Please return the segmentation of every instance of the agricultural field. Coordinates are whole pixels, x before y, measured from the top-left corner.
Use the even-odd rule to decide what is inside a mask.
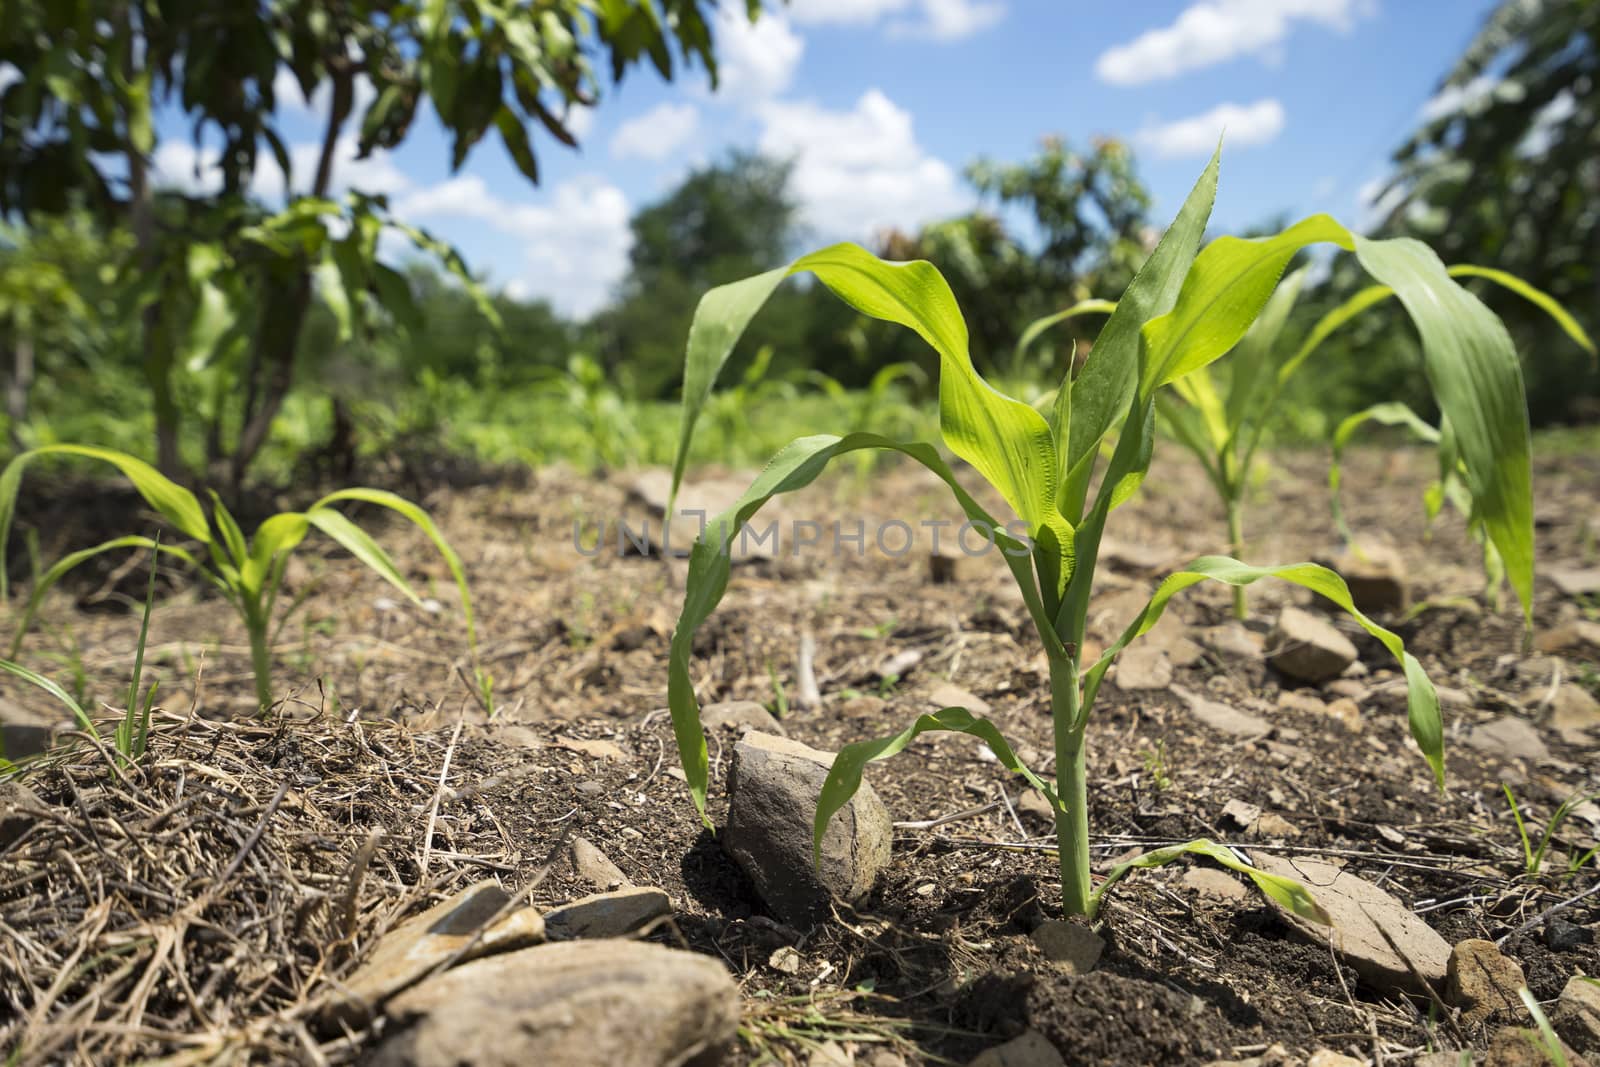
[[[1082,20],[1001,0],[648,0],[208,5],[79,0],[8,6],[0,20],[0,1046],[5,1063],[970,1067],[1511,1067],[1600,1063],[1600,211],[1600,9],[1585,0],[1482,0],[1434,9],[1379,0],[1203,0]],[[1012,81],[1074,103],[1065,118],[1020,106]]]

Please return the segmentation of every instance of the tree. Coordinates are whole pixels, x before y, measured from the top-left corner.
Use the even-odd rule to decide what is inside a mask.
[[[225,460],[236,483],[260,448],[292,384],[308,310],[317,292],[337,315],[341,340],[351,341],[381,322],[415,325],[415,305],[403,275],[378,257],[378,239],[396,229],[471,286],[473,280],[454,251],[394,217],[384,198],[354,191],[335,200],[335,161],[353,137],[358,158],[402,143],[426,100],[450,135],[453,169],[493,130],[521,173],[536,183],[539,172],[530,126],[571,146],[571,111],[598,101],[601,61],[614,82],[645,58],[669,81],[675,72],[674,43],[683,64],[702,63],[716,80],[708,13],[716,0],[431,0],[417,4],[378,0],[269,0],[259,3],[199,3],[188,0],[57,0],[47,4],[8,4],[0,21],[0,52],[22,75],[0,95],[0,210],[32,222],[82,205],[133,233],[133,248],[125,266],[142,335],[142,360],[156,415],[158,462],[168,472],[178,471],[181,415],[173,378],[194,369],[223,369],[235,378],[224,397],[238,401],[207,430],[209,460]],[[160,191],[151,174],[158,142],[156,115],[165,108],[181,111],[214,178],[188,195]],[[323,131],[309,174],[297,174],[277,126],[283,74],[308,98],[320,88],[327,92]],[[281,211],[252,199],[253,182],[275,165],[288,194]],[[748,17],[759,15],[759,0],[745,0]],[[238,428],[223,442],[224,423]]]
[[[1396,173],[1378,199],[1385,234],[1412,234],[1433,246],[1447,263],[1474,262],[1510,271],[1559,299],[1592,334],[1600,324],[1596,309],[1600,309],[1600,4],[1590,0],[1506,0],[1491,13],[1454,67],[1443,77],[1427,118],[1395,154]],[[1600,370],[1562,337],[1543,313],[1517,298],[1486,290],[1483,294],[1519,338],[1518,350],[1534,354],[1527,370],[1531,414],[1536,422],[1572,417],[1600,391]]]

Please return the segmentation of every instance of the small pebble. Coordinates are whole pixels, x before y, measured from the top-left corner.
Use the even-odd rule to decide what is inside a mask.
[[[1572,951],[1587,941],[1592,940],[1592,933],[1583,927],[1572,923],[1558,917],[1553,917],[1548,920],[1543,932],[1543,941],[1550,950],[1559,952]]]

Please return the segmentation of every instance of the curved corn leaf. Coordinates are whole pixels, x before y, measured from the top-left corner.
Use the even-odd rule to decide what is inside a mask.
[[[923,260],[892,264],[855,245],[844,242],[802,257],[789,266],[711,290],[700,300],[690,331],[686,359],[683,407],[679,444],[673,467],[672,506],[685,468],[693,431],[721,369],[750,320],[785,277],[807,271],[860,313],[907,327],[923,338],[940,357],[940,425],[947,447],[979,471],[1029,527],[1030,535],[1054,551],[1053,571],[1040,576],[1048,597],[1057,598],[1072,570],[1072,528],[1056,507],[1058,463],[1054,436],[1046,419],[1029,405],[996,391],[977,372],[970,359],[967,327],[948,284],[936,268]]]
[[[1037,339],[1054,326],[1085,314],[1113,314],[1117,306],[1115,301],[1096,298],[1088,298],[1060,311],[1039,318],[1028,324],[1016,342],[1013,352],[1013,366],[1019,366],[1027,351]],[[1070,366],[1066,373],[1070,376]]]
[[[1455,264],[1448,269],[1453,277],[1477,277],[1492,281],[1522,297],[1545,311],[1570,338],[1593,357],[1597,354],[1596,346],[1581,326],[1555,298],[1515,275],[1497,269],[1469,264]]]
[[[23,473],[27,465],[36,457],[48,455],[73,455],[100,460],[115,465],[145,500],[185,535],[206,544],[211,542],[211,533],[199,502],[192,493],[168,479],[142,460],[115,450],[70,444],[45,445],[19,454],[0,472],[0,558],[4,557]],[[0,599],[5,599],[9,592],[4,568],[0,566]]]
[[[965,707],[947,707],[935,713],[922,715],[909,727],[898,734],[845,745],[835,757],[820,792],[813,828],[813,862],[820,868],[822,843],[831,817],[847,804],[859,789],[866,763],[896,755],[923,733],[941,731],[962,733],[979,738],[989,747],[1003,768],[1019,774],[1046,797],[1054,811],[1061,813],[1061,802],[1052,788],[1023,764],[992,722],[972,715]]]
[[[1437,256],[1423,244],[1408,238],[1374,241],[1350,233],[1330,217],[1312,216],[1274,237],[1255,240],[1220,237],[1199,254],[1171,312],[1146,324],[1140,380],[1142,396],[1217,359],[1240,339],[1262,309],[1288,260],[1307,244],[1326,241],[1353,252],[1367,272],[1401,298],[1421,337],[1426,374],[1442,413],[1456,432],[1475,511],[1501,556],[1524,611],[1525,624],[1531,626],[1533,567],[1530,437],[1521,368],[1506,329],[1490,310],[1452,279]],[[1124,492],[1124,481],[1136,481],[1141,468],[1111,483],[1112,494]],[[1346,305],[1370,306],[1383,296],[1364,293]]]
[[[132,535],[112,539],[93,547],[70,553],[58,560],[39,576],[18,619],[8,654],[11,658],[17,655],[26,632],[31,625],[49,590],[74,568],[94,557],[107,552],[125,548],[138,548],[154,550],[181,560],[192,566],[227,593],[227,589],[189,553],[173,546],[161,544],[147,537]]]
[[[1117,307],[1098,336],[1077,381],[1057,392],[1056,416],[1052,421],[1063,447],[1060,510],[1074,524],[1083,516],[1086,496],[1101,442],[1109,430],[1128,413],[1138,376],[1142,326],[1153,317],[1167,312],[1177,299],[1202,240],[1215,197],[1220,160],[1220,145],[1155,249],[1117,302]]]
[[[1259,316],[1246,332],[1230,357],[1230,372],[1225,422],[1229,429],[1228,445],[1233,444],[1251,408],[1251,402],[1268,379],[1278,342],[1292,310],[1305,284],[1310,269],[1302,267],[1287,276],[1273,292]]]
[[[469,648],[475,653],[477,648],[475,618],[471,594],[464,567],[459,556],[439,529],[427,511],[418,505],[392,492],[362,487],[356,487],[337,491],[325,496],[314,504],[310,510],[314,512],[335,503],[348,500],[373,504],[395,512],[413,524],[427,536],[440,553],[457,586],[467,630]]]
[[[1162,866],[1188,854],[1203,855],[1230,869],[1248,876],[1265,895],[1302,917],[1323,925],[1330,925],[1330,918],[1304,885],[1296,880],[1267,873],[1241,861],[1232,850],[1209,839],[1202,838],[1182,844],[1156,849],[1119,864],[1112,868],[1091,898],[1092,906],[1097,906],[1099,900],[1108,889],[1132,870]]]
[[[98,739],[99,735],[93,723],[81,705],[57,683],[9,660],[0,659],[0,670],[11,674],[33,685],[54,697],[67,707],[82,730],[92,736]]]
[[[359,560],[386,580],[413,603],[420,606],[422,600],[406,581],[387,552],[357,525],[341,513],[331,508],[314,508],[305,515],[312,525],[337,542]]]
[[[727,511],[709,521],[691,550],[682,611],[672,637],[669,660],[669,706],[681,761],[692,798],[703,819],[708,781],[708,755],[689,667],[695,633],[715,609],[726,590],[732,564],[728,547],[747,523],[771,497],[799,490],[813,482],[834,458],[865,448],[899,452],[922,464],[947,484],[969,520],[995,532],[995,542],[1018,585],[1048,654],[1054,661],[1068,658],[1050,623],[1031,568],[1029,547],[1013,537],[962,488],[935,448],[925,443],[899,443],[869,432],[845,436],[819,435],[797,439],[778,452],[739,500]]]
[[[248,555],[248,543],[236,520],[215,491],[211,489],[209,493],[213,506],[213,518],[222,537],[222,542],[235,569],[242,566]]]
[[[1246,586],[1264,578],[1278,578],[1305,587],[1333,602],[1382,643],[1402,666],[1407,680],[1408,719],[1412,734],[1442,789],[1444,781],[1443,729],[1437,692],[1418,661],[1407,651],[1400,637],[1370,619],[1355,607],[1345,581],[1335,572],[1319,565],[1303,563],[1271,567],[1254,567],[1225,556],[1204,556],[1164,579],[1138,617],[1084,674],[1083,708],[1091,707],[1103,675],[1118,654],[1135,639],[1147,632],[1158,622],[1172,596],[1204,580],[1216,580],[1232,586]]]

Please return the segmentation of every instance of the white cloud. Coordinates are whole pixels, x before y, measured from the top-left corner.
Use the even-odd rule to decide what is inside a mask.
[[[611,154],[618,159],[633,157],[655,161],[659,161],[671,155],[691,140],[698,129],[699,111],[691,104],[664,103],[621,125],[609,143]]]
[[[912,116],[875,88],[864,93],[850,111],[830,111],[812,103],[772,102],[760,111],[764,126],[759,143],[762,152],[794,160],[793,188],[804,208],[808,224],[824,236],[863,239],[888,226],[906,228],[961,210],[970,199],[959,191],[956,173],[942,160],[926,155],[915,139]]]
[[[524,247],[528,272],[508,282],[505,290],[517,299],[541,296],[569,315],[586,316],[601,308],[625,272],[631,240],[628,203],[622,191],[598,178],[580,178],[556,186],[542,204],[509,202],[496,197],[479,177],[467,174],[410,194],[396,206],[397,213],[406,218],[469,218],[492,224],[497,230],[515,237]]]
[[[1095,70],[1101,80],[1118,85],[1132,85],[1174,77],[1249,54],[1271,56],[1287,37],[1295,21],[1313,22],[1343,32],[1375,9],[1375,0],[1197,0],[1179,14],[1171,25],[1148,31],[1130,42],[1107,50],[1097,60]]]
[[[300,112],[317,116],[325,120],[330,111],[332,81],[325,79],[318,83],[309,101],[303,94],[298,81],[287,68],[279,67],[273,79],[273,94],[276,105],[280,111]],[[357,122],[365,113],[367,108],[376,98],[376,88],[364,73],[356,76],[353,85],[352,115]]]
[[[1004,17],[1007,6],[1000,0],[794,0],[789,10],[795,22],[800,24],[868,27],[894,15],[888,29],[892,36],[931,38],[942,41],[958,40],[988,28]]]
[[[1219,136],[1225,136],[1225,142],[1230,148],[1261,144],[1273,140],[1285,126],[1285,112],[1278,100],[1267,98],[1246,106],[1224,103],[1202,114],[1162,124],[1148,125],[1135,135],[1135,140],[1159,158],[1173,158],[1208,155],[1216,148]]]
[[[1445,87],[1423,104],[1418,117],[1428,123],[1474,108],[1477,104],[1491,96],[1500,80],[1497,76],[1479,75],[1462,85]]]
[[[188,142],[169,138],[158,145],[152,157],[152,180],[157,186],[177,189],[191,195],[210,195],[221,189],[220,153],[209,145],[197,149]],[[352,188],[373,195],[399,193],[409,188],[409,179],[396,167],[387,151],[376,150],[365,160],[357,159],[357,141],[353,134],[345,134],[335,144],[333,169],[328,194],[335,197]],[[258,155],[250,187],[253,195],[271,204],[282,201],[285,191],[284,177],[275,158],[264,148]],[[288,146],[292,173],[291,187],[298,192],[308,192],[320,157],[320,144],[305,142]]]
[[[719,75],[719,92],[731,98],[757,102],[778,96],[789,88],[804,51],[805,42],[790,26],[786,17],[777,11],[767,11],[752,25],[745,16],[741,5],[725,5],[718,7],[715,26]]]
[[[941,41],[953,41],[965,38],[995,25],[1005,16],[1006,6],[999,0],[922,0],[922,21],[901,21],[891,27],[891,31],[899,35],[928,37]]]
[[[582,141],[593,127],[595,109],[579,104],[573,104],[568,107],[565,118],[564,124],[576,139]]]
[[[1402,183],[1394,182],[1392,174],[1368,180],[1359,186],[1356,193],[1357,220],[1356,229],[1363,233],[1370,232],[1386,221],[1407,195],[1409,189]]]

